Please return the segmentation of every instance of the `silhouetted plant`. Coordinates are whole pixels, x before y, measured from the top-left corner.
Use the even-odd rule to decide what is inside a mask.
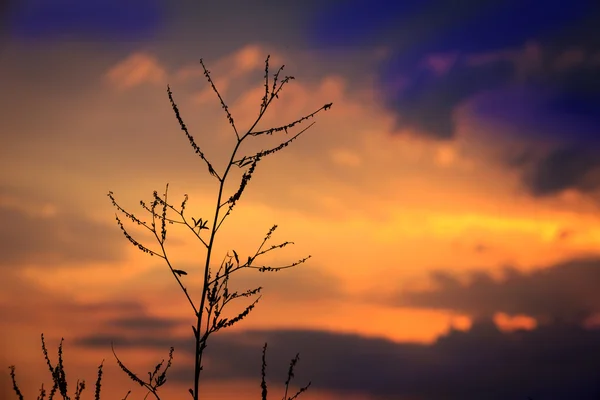
[[[211,271],[210,264],[216,234],[241,197],[259,162],[265,157],[281,150],[312,126],[314,122],[277,146],[251,155],[238,156],[238,151],[242,142],[252,136],[271,135],[277,132],[285,132],[322,111],[330,108],[332,103],[326,104],[317,110],[286,125],[259,131],[253,131],[273,100],[278,97],[284,85],[295,78],[290,76],[279,79],[284,66],[280,67],[273,77],[273,83],[269,83],[269,55],[265,61],[265,93],[262,99],[258,117],[246,133],[240,136],[228,107],[221,96],[202,60],[200,62],[208,82],[218,98],[237,139],[226,168],[221,174],[215,170],[188,130],[173,99],[171,88],[167,86],[168,97],[179,124],[194,150],[206,165],[211,176],[218,181],[219,186],[214,215],[209,226],[209,219],[186,217],[185,210],[188,199],[187,193],[178,209],[168,202],[168,183],[162,197],[154,190],[152,203],[148,206],[144,201],[139,201],[142,208],[150,214],[153,220],[149,223],[124,210],[116,201],[111,191],[108,195],[116,209],[137,224],[153,233],[160,247],[160,252],[154,251],[141,244],[127,232],[117,212],[116,221],[126,238],[143,252],[163,259],[186,297],[196,317],[196,325],[192,327],[195,345],[194,387],[188,390],[193,399],[198,400],[200,379],[203,368],[202,359],[210,335],[222,329],[232,326],[246,317],[255,306],[261,296],[256,297],[241,313],[231,319],[222,316],[223,308],[234,299],[259,295],[262,287],[250,289],[241,293],[229,291],[228,284],[231,274],[243,268],[256,269],[261,272],[272,272],[293,267],[305,262],[311,255],[287,265],[279,266],[255,265],[255,261],[262,255],[294,243],[287,241],[264,248],[278,226],[272,226],[253,255],[248,256],[246,262],[241,262],[238,253],[232,248],[232,254],[227,253],[215,274]],[[167,223],[184,225],[190,229],[207,250],[201,297],[197,306],[183,282],[188,271],[175,268],[166,255],[165,245],[167,234]],[[157,376],[165,360],[157,364],[153,372],[148,372],[149,378],[147,382],[126,367],[117,356],[113,349],[113,353],[120,368],[135,382],[144,387],[159,400],[157,389],[166,383],[166,374],[172,362],[173,348],[169,351],[169,359],[163,371]],[[53,367],[49,359],[42,333],[42,348],[53,379],[54,384],[47,399],[52,400],[57,391],[66,400],[70,400],[67,391],[67,383],[62,361],[62,339],[59,346],[57,366]],[[241,178],[239,188],[225,200],[224,185],[233,165],[239,168],[247,167]],[[299,353],[291,361],[285,386],[284,400],[292,400],[309,388],[310,383],[288,398],[289,385],[294,375],[294,369],[299,359]],[[267,400],[267,386],[265,380],[267,343],[262,350],[261,386],[261,398]],[[23,396],[16,382],[14,366],[10,366],[10,372],[14,390],[20,400]],[[95,399],[99,400],[103,363],[98,369],[95,393]],[[81,392],[85,387],[85,382],[77,381],[75,400],[79,400]],[[38,400],[44,400],[46,394],[42,384]],[[179,218],[174,219],[167,217],[167,211],[175,213]],[[203,229],[209,234],[208,240],[201,236]]]
[[[62,355],[62,343],[64,339],[61,339],[58,349],[58,361],[56,366],[53,366],[49,358],[44,339],[44,335],[42,333],[41,338],[43,354],[51,374],[53,382],[53,385],[47,399],[52,400],[57,392],[66,400],[71,400],[67,393],[67,385],[66,374],[64,370]],[[16,393],[19,400],[23,400],[24,398],[17,384],[15,374],[15,366],[9,366],[10,374],[13,385],[13,388]],[[99,400],[101,384],[103,361],[98,368],[97,380],[95,387],[95,400]],[[85,382],[83,379],[80,383],[79,379],[76,384],[76,387],[74,400],[80,400],[81,393],[85,387]],[[37,398],[39,400],[44,400],[46,397],[46,391],[42,383],[40,390],[40,393]]]

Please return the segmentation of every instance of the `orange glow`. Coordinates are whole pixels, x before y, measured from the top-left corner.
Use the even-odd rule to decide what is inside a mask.
[[[537,324],[535,319],[525,315],[510,316],[505,313],[496,313],[494,316],[494,321],[500,330],[506,332],[510,332],[523,329],[526,330],[531,330],[536,328]]]

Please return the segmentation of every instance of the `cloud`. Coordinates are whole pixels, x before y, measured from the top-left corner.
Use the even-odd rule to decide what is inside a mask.
[[[20,340],[28,349],[31,343],[24,344],[24,338],[38,336],[35,343],[39,343],[39,334],[44,333],[47,338],[52,337],[59,338],[65,335],[72,335],[76,332],[81,332],[81,326],[90,329],[108,329],[109,325],[102,325],[100,321],[110,318],[115,324],[119,324],[120,318],[143,315],[146,310],[142,304],[136,301],[118,300],[107,299],[101,302],[89,301],[85,302],[75,299],[72,294],[58,290],[52,290],[22,274],[19,269],[11,268],[2,269],[0,285],[0,318],[3,328],[0,332],[0,351],[0,364],[4,366],[10,365],[14,360],[6,360],[10,356],[18,359],[27,351],[14,344]]]
[[[583,193],[593,192],[600,188],[600,159],[598,159],[598,149],[580,146],[559,147],[529,164],[528,168],[523,172],[523,182],[532,194],[536,196],[546,196],[556,194],[568,189],[575,189]]]
[[[477,95],[470,99],[468,106],[470,116],[482,122],[482,130],[495,133],[481,133],[472,135],[485,136],[495,143],[495,151],[500,152],[499,163],[516,170],[523,186],[534,197],[553,196],[567,190],[575,190],[588,195],[593,194],[600,189],[600,181],[598,177],[599,166],[596,156],[600,150],[600,139],[596,133],[600,124],[600,66],[596,65],[591,51],[584,51],[579,48],[561,52],[540,48],[528,51],[532,54],[539,50],[540,54],[536,56],[527,56],[525,51],[518,57],[512,56],[513,64],[518,67],[517,79],[512,85]],[[546,63],[538,65],[535,59],[545,59]]]
[[[387,104],[397,116],[398,128],[409,127],[416,133],[439,139],[453,138],[456,133],[455,111],[470,101],[475,101],[473,112],[479,119],[487,119],[489,124],[498,123],[518,130],[527,139],[540,137],[570,143],[599,143],[594,129],[600,121],[597,111],[600,104],[600,82],[597,77],[600,69],[593,61],[592,52],[574,51],[580,58],[566,62],[565,53],[555,54],[548,48],[543,48],[530,41],[518,50],[468,54],[446,60],[443,72],[426,64],[417,66],[414,71],[403,76],[403,83],[399,87],[389,84],[394,78],[385,79],[380,85],[387,98]]]
[[[559,400],[578,399],[591,399],[600,394],[595,373],[600,364],[596,356],[600,350],[600,333],[568,325],[552,325],[531,331],[501,332],[489,321],[478,321],[467,332],[451,331],[431,345],[398,343],[383,339],[321,331],[297,330],[258,330],[218,334],[210,338],[205,354],[206,366],[204,376],[207,380],[227,381],[234,379],[259,380],[262,345],[267,342],[267,376],[270,381],[284,382],[290,361],[297,352],[301,355],[295,370],[294,384],[303,385],[310,380],[316,390],[322,389],[342,394],[365,394],[380,399],[412,398],[434,400],[473,400],[477,399],[504,400],[508,398],[550,398]],[[78,338],[77,345],[90,348],[106,348],[114,341],[116,350],[137,349],[168,351],[169,346],[175,346],[176,360],[182,360],[176,354],[193,355],[193,348],[188,338],[145,335],[137,339],[99,333]],[[192,361],[176,361],[167,377],[173,382],[186,385],[192,378]]]
[[[557,73],[553,80],[549,85],[554,92],[549,101],[549,111],[553,112],[557,112],[563,115],[581,118],[585,121],[598,123],[600,120],[598,113],[600,106],[600,66],[595,63],[590,52],[583,52],[583,50],[575,49],[570,52],[577,57],[574,61],[569,53],[560,55],[555,62],[565,64],[565,57],[571,57],[571,60],[567,60],[568,64],[559,66]],[[595,135],[588,138],[598,140],[597,136]]]
[[[267,376],[274,381],[284,381],[289,361],[297,353],[301,354],[294,381],[300,385],[312,381],[315,389],[328,391],[343,395],[368,395],[383,399],[411,398],[432,400],[479,399],[503,400],[509,398],[595,399],[600,393],[596,372],[600,366],[597,355],[600,350],[600,330],[587,328],[581,323],[600,310],[600,297],[597,290],[600,279],[600,258],[590,257],[570,260],[526,273],[507,267],[502,279],[494,279],[485,272],[474,272],[466,281],[441,271],[433,275],[435,288],[428,291],[405,291],[387,300],[398,306],[445,309],[474,316],[471,326],[464,330],[451,329],[431,344],[418,344],[330,331],[287,329],[228,331],[211,336],[205,353],[206,369],[203,376],[209,381],[256,380],[260,370],[262,345],[267,342]],[[168,378],[177,384],[186,385],[192,378],[193,343],[186,337],[165,334],[159,330],[147,331],[144,326],[170,327],[175,333],[177,324],[184,326],[185,322],[166,317],[150,317],[144,313],[128,327],[128,333],[107,328],[122,324],[123,318],[108,317],[103,324],[105,328],[93,334],[78,336],[74,342],[83,349],[106,348],[114,341],[117,350],[166,351],[173,345],[177,354],[184,354],[174,365]],[[492,316],[500,312],[517,316],[532,315],[542,322],[525,328],[502,332]]]
[[[123,243],[115,234],[114,227],[89,220],[86,216],[68,211],[60,210],[56,204],[50,201],[45,201],[30,191],[0,185],[0,215],[5,227],[0,233],[0,240],[3,244],[4,251],[0,264],[0,268],[13,268],[29,264],[48,266],[79,266],[92,262],[109,262],[123,259]]]
[[[106,74],[106,78],[109,83],[120,89],[129,89],[146,83],[157,84],[161,84],[166,83],[166,78],[167,74],[164,68],[154,56],[144,53],[134,53],[111,68]]]
[[[453,137],[455,133],[455,118],[454,113],[456,106],[467,100],[474,94],[509,82],[514,69],[508,62],[502,60],[478,66],[468,66],[462,63],[449,68],[442,76],[435,70],[421,68],[410,75],[404,88],[399,92],[392,94],[388,104],[398,114],[397,129],[409,128],[420,134],[439,139],[448,139]]]
[[[517,128],[530,128],[518,133],[529,139],[538,139],[543,138],[571,143],[592,142],[599,143],[593,129],[599,121],[597,110],[600,103],[600,80],[598,76],[600,66],[594,62],[594,51],[584,51],[582,47],[571,48],[558,52],[550,47],[533,43],[529,43],[519,51],[494,53],[471,57],[469,63],[473,65],[504,59],[515,66],[518,78],[511,87],[499,88],[478,98],[474,105],[476,115],[494,123],[504,122],[505,126]],[[565,57],[572,59],[566,64]],[[574,53],[578,57],[572,60]]]
[[[4,270],[2,274],[2,292],[6,297],[6,301],[0,301],[0,315],[5,326],[37,322],[42,318],[53,321],[58,325],[64,324],[77,325],[86,320],[93,322],[108,316],[113,317],[117,315],[139,315],[145,309],[138,301],[117,300],[106,300],[101,303],[93,302],[80,302],[74,299],[70,295],[46,288],[20,274],[18,270]],[[3,338],[0,334],[0,343]],[[117,319],[114,324],[119,324]]]
[[[496,400],[511,398],[593,399],[600,395],[596,372],[600,366],[600,330],[585,328],[581,322],[600,310],[600,297],[596,288],[600,282],[600,258],[590,257],[570,260],[525,274],[507,266],[503,279],[497,280],[484,272],[475,272],[465,281],[449,274],[438,272],[433,277],[436,289],[416,292],[405,291],[387,300],[398,306],[445,309],[474,316],[472,325],[466,330],[451,329],[431,344],[396,342],[386,339],[328,331],[292,329],[229,331],[211,336],[205,354],[206,368],[204,377],[209,381],[254,380],[259,376],[262,345],[267,342],[267,376],[274,381],[284,381],[289,361],[296,353],[300,354],[295,383],[304,384],[311,380],[316,390],[325,390],[343,395],[360,394],[382,399],[410,398],[431,400],[486,399]],[[172,382],[183,385],[192,380],[193,343],[186,337],[165,334],[159,330],[146,331],[145,326],[169,327],[174,333],[178,324],[183,327],[186,323],[167,317],[151,317],[145,312],[128,327],[128,332],[106,328],[124,324],[122,317],[106,316],[103,329],[93,334],[78,336],[74,342],[83,349],[108,348],[113,341],[117,350],[166,351],[173,345],[177,354],[184,354],[174,365],[169,377]],[[510,331],[501,331],[492,316],[500,311],[513,315],[531,315],[542,320],[540,324]]]
[[[337,148],[330,151],[330,155],[333,162],[341,166],[352,167],[356,167],[360,166],[363,162],[360,156],[354,151],[342,148]]]
[[[133,316],[118,318],[110,321],[110,325],[118,329],[121,328],[127,330],[146,332],[153,332],[151,331],[162,332],[167,331],[181,324],[182,320],[161,318],[150,316],[133,315]]]
[[[389,298],[390,302],[396,306],[441,309],[472,315],[477,318],[482,317],[490,318],[495,314],[501,312],[511,315],[529,315],[543,322],[557,320],[580,324],[600,311],[600,297],[597,288],[600,283],[600,258],[580,258],[566,261],[527,273],[520,272],[513,267],[505,267],[503,279],[497,280],[487,273],[480,271],[471,273],[467,283],[453,275],[442,271],[435,272],[431,277],[435,288],[427,291],[401,291]]]
[[[549,4],[543,7],[536,0],[496,2],[473,1],[458,10],[452,2],[444,0],[424,2],[408,1],[397,4],[370,2],[357,0],[345,5],[332,5],[317,12],[310,24],[309,42],[317,49],[357,49],[384,45],[390,49],[388,58],[380,64],[378,73],[379,87],[385,98],[386,108],[397,116],[398,131],[445,141],[456,136],[455,112],[458,107],[473,96],[491,90],[500,90],[522,80],[524,72],[529,74],[527,81],[531,81],[531,75],[541,74],[542,80],[536,79],[537,88],[556,90],[552,97],[562,112],[575,107],[579,113],[585,110],[596,110],[598,89],[590,89],[587,96],[580,94],[572,95],[569,86],[557,87],[560,76],[573,72],[573,67],[581,67],[583,54],[598,50],[598,26],[593,17],[600,12],[600,8],[586,0],[577,0],[567,5]],[[578,75],[583,83],[592,77],[577,73],[566,79],[571,81]],[[540,69],[538,63],[553,70],[551,75]],[[542,59],[533,44],[539,44],[544,52]],[[482,60],[485,55],[485,62],[472,63],[473,58]],[[523,54],[518,49],[525,46]]]
[[[317,213],[333,219],[356,212],[344,198],[355,198],[354,204],[368,204],[367,200],[357,201],[359,197],[382,196],[372,194],[381,190],[382,184],[372,178],[372,170],[387,164],[389,156],[397,166],[398,151],[414,154],[413,144],[390,143],[386,133],[391,127],[387,115],[368,99],[367,89],[358,94],[349,81],[336,74],[324,75],[321,71],[318,78],[311,81],[306,78],[291,81],[273,102],[259,124],[258,129],[283,125],[312,112],[328,102],[333,102],[335,108],[315,118],[316,124],[282,152],[283,158],[276,155],[269,159],[285,168],[272,168],[267,176],[262,169],[263,160],[253,178],[257,188],[244,193],[248,201],[292,208],[303,213]],[[279,60],[298,59],[263,46],[252,45],[243,47],[217,61],[206,64],[240,131],[249,128],[257,117],[261,99],[264,95],[264,57],[270,53],[270,73],[275,73],[281,64]],[[220,140],[230,140],[233,134],[225,123],[214,128],[206,124],[214,119],[226,121],[218,99],[201,74],[202,69],[196,64],[180,68],[176,74],[181,85],[173,86],[184,119],[193,135],[207,134],[199,145],[218,144]],[[245,155],[276,146],[289,137],[282,132],[269,137],[249,138],[241,151]],[[209,118],[199,118],[199,111],[187,112],[183,107],[193,102],[180,100],[179,88],[184,83],[187,88],[197,84],[203,89],[193,91],[193,101],[204,103],[201,107]],[[308,74],[300,62],[290,66],[288,62],[279,77],[279,83],[284,75]],[[206,151],[211,162],[227,155]],[[290,129],[290,134],[308,126],[303,124]],[[242,64],[248,67],[236,67],[236,60],[249,59]],[[230,147],[229,141],[226,146],[217,146],[214,151],[219,152]],[[384,157],[379,149],[387,145],[388,154]],[[314,57],[305,59],[307,65],[312,65]],[[299,195],[305,200],[300,203],[295,200]],[[393,185],[383,185],[393,191]],[[216,133],[219,141],[211,139]],[[273,83],[272,74],[269,83]]]
[[[263,46],[253,44],[251,45],[246,45],[220,59],[215,63],[205,64],[209,72],[218,70],[217,74],[211,73],[211,78],[222,97],[227,96],[233,82],[240,83],[240,80],[246,80],[251,77],[254,81],[257,77],[250,74],[254,72],[265,69],[265,60],[268,54],[272,54],[273,49],[268,49]],[[183,83],[188,83],[200,79],[205,82],[204,70],[198,62],[194,64],[182,67],[177,71],[175,75],[178,80]],[[215,101],[216,95],[213,88],[207,84],[204,89],[193,96],[196,102],[202,104],[209,102]],[[275,54],[270,57],[269,62],[269,69],[270,79],[277,71],[281,62],[279,55]]]

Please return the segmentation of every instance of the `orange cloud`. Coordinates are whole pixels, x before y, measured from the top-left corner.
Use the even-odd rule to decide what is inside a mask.
[[[148,83],[155,84],[160,84],[166,82],[167,73],[164,68],[154,56],[144,53],[134,53],[110,69],[106,74],[106,78],[110,84],[120,89],[129,89],[133,87]]]

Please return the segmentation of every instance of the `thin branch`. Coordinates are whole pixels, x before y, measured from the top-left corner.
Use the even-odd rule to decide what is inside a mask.
[[[204,160],[208,167],[210,175],[215,176],[218,180],[222,180],[214,169],[203,153],[195,142],[193,136],[190,135],[186,126],[182,119],[178,108],[173,99],[172,93],[169,86],[167,86],[167,90],[169,99],[178,121],[182,130],[183,130],[195,152]]]
[[[210,72],[206,68],[201,58],[200,63],[204,71],[204,74],[207,79],[213,90],[217,95],[220,101],[222,107],[226,113],[228,121],[233,128],[237,139],[239,139],[239,135],[235,126],[233,118],[227,106],[222,98],[210,76]]]

